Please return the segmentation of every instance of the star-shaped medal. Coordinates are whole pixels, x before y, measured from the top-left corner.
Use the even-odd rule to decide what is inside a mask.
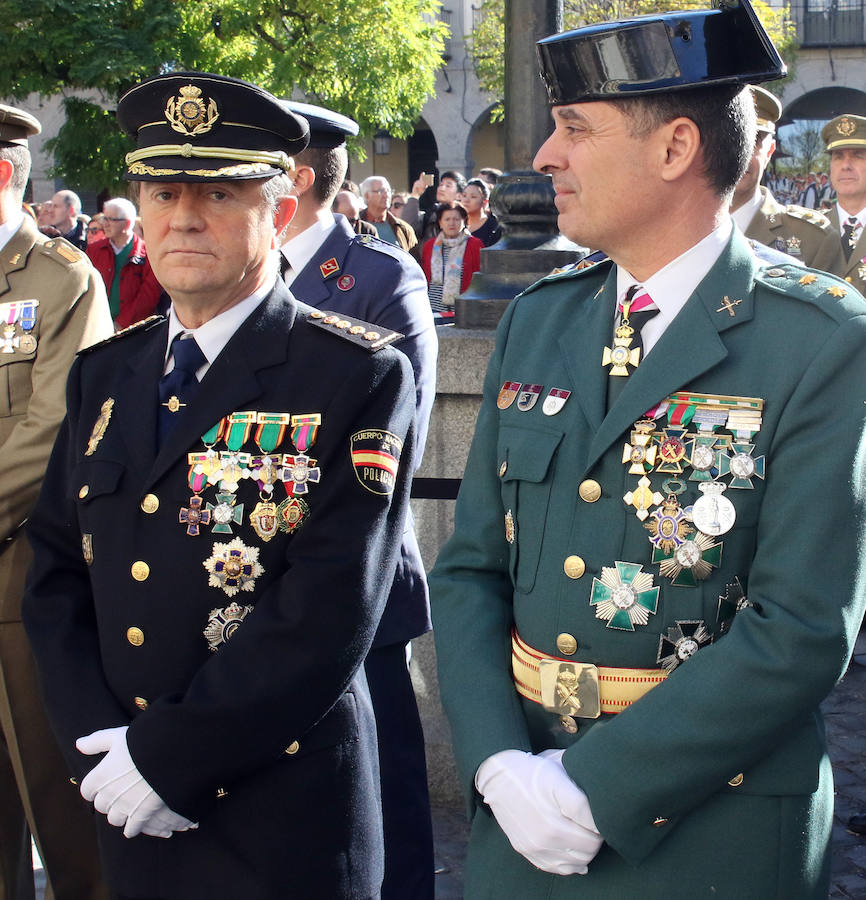
[[[671,672],[692,656],[703,646],[712,641],[712,636],[703,621],[676,621],[675,625],[668,628],[666,633],[660,637],[657,661],[665,671]]]
[[[708,535],[698,533],[693,537],[688,538],[672,550],[654,547],[652,561],[660,564],[660,574],[671,579],[674,586],[696,587],[698,581],[706,579],[713,569],[721,564],[723,543],[715,543]]]
[[[254,591],[255,579],[264,573],[264,569],[258,561],[259,549],[254,547],[248,547],[238,538],[234,538],[230,543],[216,542],[213,547],[212,556],[202,563],[210,574],[208,583],[210,587],[221,588],[229,596],[233,596],[240,591]]]
[[[651,574],[642,571],[642,565],[617,561],[614,568],[602,566],[602,577],[593,579],[589,604],[596,607],[596,618],[605,621],[608,628],[635,631],[635,625],[646,625],[650,614],[655,614],[657,608],[659,588],[654,586]]]

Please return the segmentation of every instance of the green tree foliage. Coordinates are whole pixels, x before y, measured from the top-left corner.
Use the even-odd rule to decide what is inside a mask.
[[[126,88],[146,77],[167,71],[199,70],[248,79],[283,97],[299,90],[310,99],[357,119],[365,137],[382,128],[398,138],[409,135],[424,103],[432,95],[448,28],[438,20],[439,0],[219,0],[0,0],[0,95],[21,98],[34,91],[46,96],[86,89],[101,90],[109,108]],[[69,120],[54,145],[56,172],[78,187],[104,185],[110,171],[121,171],[124,142],[111,137],[107,117],[95,103],[65,101]],[[105,153],[105,158],[88,157],[88,148]]]
[[[500,100],[491,111],[492,121],[501,121],[504,117],[503,97],[504,91],[505,0],[482,0],[480,20],[472,35],[467,37],[467,43],[481,88]],[[680,10],[709,8],[709,0],[664,0],[564,0],[564,28],[571,29],[598,23],[648,14]],[[791,72],[797,48],[796,32],[787,7],[772,7],[761,0],[752,0],[753,7]],[[786,80],[765,85],[769,89],[780,94]]]

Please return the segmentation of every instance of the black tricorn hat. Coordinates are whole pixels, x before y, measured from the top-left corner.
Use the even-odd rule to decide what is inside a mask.
[[[309,130],[306,120],[294,114],[275,97],[260,87],[241,80],[207,73],[183,72],[158,76],[145,81],[126,92],[118,101],[117,120],[123,130],[137,139],[138,148],[127,155],[126,180],[192,182],[266,178],[295,169],[291,156],[307,147]]]
[[[714,8],[650,15],[590,26],[550,36],[537,43],[542,75],[552,105],[604,100],[716,85],[757,83],[785,77],[786,68],[748,0],[714,0]]]
[[[332,149],[344,144],[347,136],[356,136],[359,132],[359,126],[357,122],[347,116],[320,106],[289,100],[282,100],[283,104],[289,111],[306,119],[310,127],[309,147],[313,148]]]

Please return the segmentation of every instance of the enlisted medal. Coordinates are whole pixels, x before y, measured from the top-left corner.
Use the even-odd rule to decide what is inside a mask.
[[[268,542],[278,533],[279,529],[277,514],[277,506],[274,502],[261,500],[249,515],[250,522],[255,532],[263,541]]]
[[[724,534],[733,527],[736,517],[736,510],[730,500],[722,495],[727,486],[719,482],[706,482],[698,485],[698,489],[703,492],[703,496],[697,500],[692,508],[691,519],[700,532],[713,537]]]
[[[629,506],[634,506],[637,518],[641,521],[645,520],[649,513],[649,509],[652,505],[661,504],[664,498],[661,493],[652,491],[649,479],[644,475],[638,482],[638,486],[634,491],[630,491],[625,494],[623,498],[624,502]]]
[[[693,537],[690,536],[671,551],[658,547],[654,548],[651,562],[660,564],[660,574],[671,579],[673,585],[678,586],[696,587],[698,581],[706,579],[713,569],[721,564],[723,544],[714,542],[709,536],[697,532]]]
[[[549,392],[542,406],[542,411],[545,415],[550,416],[556,415],[563,407],[572,392],[563,389],[553,388]]]
[[[668,493],[667,497],[650,515],[650,521],[643,524],[650,534],[649,539],[655,549],[666,554],[671,554],[684,543],[686,539],[693,531],[688,523],[688,519],[685,511],[679,504],[674,493]]]
[[[517,404],[518,409],[522,411],[530,411],[535,405],[543,388],[543,385],[537,384],[525,384],[518,395]]]
[[[18,346],[21,352],[29,354],[35,352],[37,345],[37,339],[31,333],[36,323],[36,309],[39,305],[39,301],[35,299],[23,301],[20,316],[20,324],[24,334],[20,336]]]
[[[16,330],[14,325],[5,325],[3,331],[2,350],[1,352],[10,354],[14,353],[20,343],[20,339],[16,334]]]
[[[182,507],[179,512],[178,520],[180,524],[187,524],[186,534],[192,536],[198,536],[200,533],[200,526],[210,524],[211,520],[211,512],[207,509],[202,509],[202,498],[196,494],[190,498],[188,507]]]
[[[506,381],[501,388],[497,398],[497,407],[501,410],[506,409],[512,405],[518,394],[522,385],[516,382]]]
[[[231,524],[242,524],[244,504],[236,504],[234,495],[230,493],[219,493],[216,495],[217,505],[207,502],[207,511],[210,513],[213,533],[219,533],[232,534]]]
[[[713,638],[703,621],[681,621],[677,620],[675,625],[668,628],[667,633],[660,636],[659,647],[657,661],[665,671],[671,672],[692,656],[703,646],[711,642]]]
[[[37,349],[37,339],[31,334],[27,333],[20,336],[18,342],[18,347],[21,352],[31,354]]]
[[[761,456],[756,458],[752,456],[754,444],[737,442],[731,445],[732,455],[730,456],[724,453],[719,453],[719,472],[720,476],[731,474],[730,488],[753,489],[752,477],[757,477],[763,480],[765,476],[765,457]]]
[[[656,471],[663,473],[681,474],[683,470],[682,462],[686,457],[686,445],[683,438],[686,433],[685,429],[677,428],[666,428],[657,439],[659,443],[659,460]]]
[[[264,569],[258,561],[259,549],[254,547],[247,547],[239,538],[235,538],[229,543],[214,543],[212,556],[202,563],[210,574],[208,583],[210,587],[220,588],[229,596],[233,596],[240,591],[253,591],[255,587],[254,579],[264,574]]]
[[[291,496],[282,501],[277,508],[277,522],[280,531],[291,534],[299,528],[306,520],[310,510],[308,505],[303,499]]]
[[[657,447],[652,443],[652,433],[655,428],[655,423],[649,419],[636,422],[630,437],[631,442],[624,445],[622,457],[622,462],[631,464],[628,473],[642,475],[651,470],[656,462]]]
[[[99,416],[95,422],[84,456],[90,456],[95,452],[99,443],[104,435],[109,423],[115,402],[113,398],[109,398],[102,404]]]
[[[283,467],[279,477],[285,482],[287,493],[291,496],[308,493],[308,485],[318,483],[320,479],[320,469],[315,465],[316,460],[302,454],[295,455],[287,454],[283,457]]]
[[[643,572],[640,564],[616,561],[615,568],[602,567],[602,579],[594,578],[589,603],[596,608],[596,617],[606,622],[608,628],[633,631],[635,625],[646,625],[650,614],[655,614],[657,608],[659,588],[652,586],[653,580],[649,573]]]
[[[218,650],[220,645],[226,642],[238,628],[247,615],[253,611],[254,607],[249,605],[241,606],[233,602],[224,608],[217,608],[210,611],[207,625],[203,633],[208,642],[209,648],[212,652]]]
[[[305,454],[310,450],[315,443],[322,418],[320,413],[309,413],[311,414],[295,415],[291,416],[291,438],[298,453]]]

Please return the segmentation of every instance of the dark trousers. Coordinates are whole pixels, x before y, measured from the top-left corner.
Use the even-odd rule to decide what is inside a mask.
[[[381,894],[382,900],[432,900],[434,893],[433,841],[423,731],[406,660],[406,645],[397,644],[371,650],[364,664],[377,724],[385,846],[385,876]]]

